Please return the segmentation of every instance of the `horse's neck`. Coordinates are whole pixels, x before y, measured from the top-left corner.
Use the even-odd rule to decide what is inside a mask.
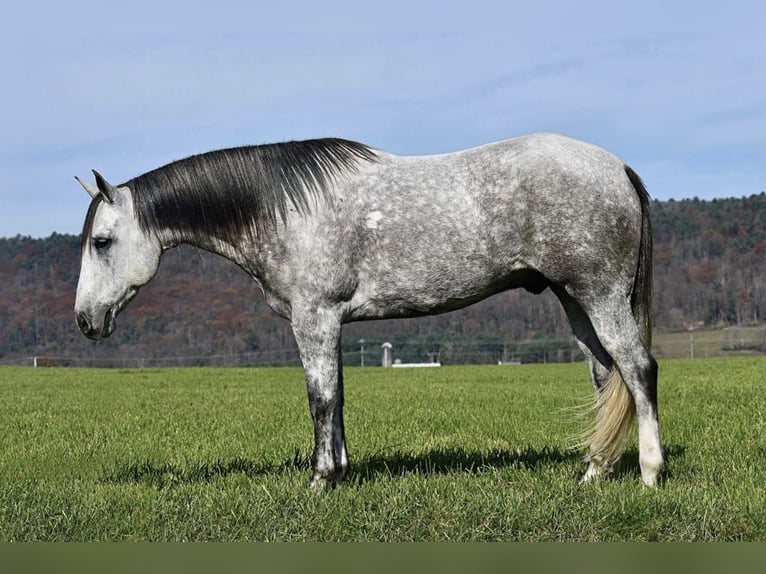
[[[257,251],[253,241],[249,239],[245,239],[240,245],[234,246],[225,241],[212,237],[195,237],[179,238],[168,235],[162,242],[164,251],[180,245],[189,245],[215,254],[225,258],[233,262],[247,271],[252,275],[254,274],[257,266]]]

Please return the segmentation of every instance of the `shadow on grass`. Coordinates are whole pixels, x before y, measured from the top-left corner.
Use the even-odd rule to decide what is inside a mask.
[[[517,468],[532,469],[545,465],[568,463],[580,459],[582,455],[575,451],[545,447],[538,449],[528,446],[517,450],[497,449],[486,451],[467,451],[461,448],[433,449],[427,452],[418,454],[399,452],[372,455],[354,462],[346,480],[354,484],[359,484],[380,479],[387,479],[409,475],[430,475],[460,473],[476,474],[492,470],[506,468]]]
[[[481,452],[470,452],[463,449],[439,448],[417,454],[398,451],[386,454],[375,454],[353,461],[346,483],[359,484],[380,479],[390,479],[410,474],[427,475],[458,473],[477,473],[500,468],[535,468],[541,465],[563,463],[577,460],[582,456],[575,452],[545,447],[538,449],[527,447],[514,451],[498,449]],[[211,463],[199,463],[186,466],[148,461],[125,464],[103,474],[102,482],[116,484],[141,484],[160,489],[183,484],[206,483],[240,473],[248,477],[272,474],[280,474],[292,471],[309,472],[311,467],[310,456],[296,451],[295,455],[279,464],[258,464],[250,460],[238,457],[228,461],[215,461]]]
[[[582,461],[582,454],[575,451],[544,447],[539,449],[528,446],[519,450],[496,449],[480,452],[454,448],[439,448],[416,454],[398,451],[385,454],[375,454],[353,461],[346,483],[357,485],[382,479],[388,480],[409,475],[435,475],[457,473],[476,474],[490,470],[506,468],[534,469],[542,466],[572,463]],[[207,483],[239,473],[251,478],[258,476],[285,473],[292,471],[309,472],[311,468],[310,456],[297,451],[293,457],[278,464],[258,464],[250,460],[238,457],[228,461],[215,461],[211,463],[198,463],[185,467],[169,463],[160,464],[149,461],[125,464],[105,473],[101,482],[116,484],[141,484],[159,489],[185,484]],[[639,476],[638,451],[634,448],[626,451],[620,469],[614,473],[613,477]],[[669,445],[664,449],[666,461],[684,457],[685,446]],[[664,471],[662,479],[668,478],[668,471]]]
[[[110,471],[105,472],[101,479],[103,483],[122,484],[141,484],[161,489],[186,484],[207,483],[236,474],[242,474],[250,478],[262,475],[279,474],[291,470],[309,471],[310,467],[310,458],[297,451],[292,460],[287,460],[280,464],[270,465],[258,464],[251,460],[237,457],[228,461],[201,462],[187,466],[182,466],[171,463],[158,463],[150,461],[123,464]]]

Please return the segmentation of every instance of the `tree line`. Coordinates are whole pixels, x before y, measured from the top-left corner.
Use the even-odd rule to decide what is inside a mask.
[[[297,364],[297,351],[288,322],[272,314],[255,283],[241,269],[219,257],[184,245],[165,254],[157,277],[145,287],[118,320],[118,329],[110,339],[95,343],[83,339],[74,323],[73,308],[79,264],[80,236],[55,234],[41,240],[22,236],[0,239],[0,363],[34,355],[65,362],[70,358],[102,365],[118,359],[139,363],[145,359],[182,359],[188,364]],[[766,191],[746,198],[651,202],[654,237],[654,323],[656,331],[677,331],[698,328],[763,324],[766,302]],[[536,297],[523,290],[512,290],[457,312],[423,318],[355,323],[344,327],[344,352],[358,354],[366,343],[371,362],[379,362],[379,345],[387,339],[402,351],[405,361],[484,362],[513,359],[525,352],[525,360],[568,359],[560,350],[571,344],[571,331],[560,304],[549,290]]]

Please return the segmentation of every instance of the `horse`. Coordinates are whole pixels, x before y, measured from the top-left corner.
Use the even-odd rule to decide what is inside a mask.
[[[164,251],[186,243],[231,259],[257,282],[273,312],[290,321],[303,365],[314,434],[310,487],[337,486],[350,468],[345,438],[341,326],[347,322],[437,314],[458,309],[508,289],[523,288],[537,294],[548,288],[560,299],[579,347],[587,358],[595,392],[593,428],[587,431],[584,482],[613,472],[624,451],[633,420],[637,420],[641,480],[655,486],[663,463],[657,407],[657,364],[651,352],[652,245],[649,194],[637,173],[613,154],[598,146],[557,134],[537,133],[440,155],[398,156],[354,141],[326,138],[215,150],[175,161],[115,186],[94,170],[95,185],[76,178],[92,198],[82,230],[81,265],[74,309],[80,332],[93,341],[109,336],[115,329],[115,318],[155,274]]]

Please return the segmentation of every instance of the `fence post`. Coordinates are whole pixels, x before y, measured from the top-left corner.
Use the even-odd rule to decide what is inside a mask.
[[[383,351],[382,358],[382,367],[391,367],[393,362],[392,357],[392,346],[390,342],[386,342],[381,345]]]
[[[693,359],[694,357],[694,345],[693,326],[689,328],[689,338],[690,358]]]

